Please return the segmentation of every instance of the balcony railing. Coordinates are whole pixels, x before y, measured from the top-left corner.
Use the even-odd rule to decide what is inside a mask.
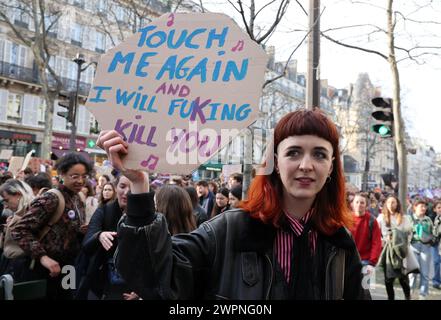
[[[24,82],[29,83],[37,84],[41,84],[41,82],[37,70],[16,65],[7,63],[3,61],[0,61],[0,76],[7,78]],[[68,91],[76,91],[76,81],[68,78],[60,77],[60,82],[61,80],[63,86],[63,90]],[[83,96],[87,96],[91,86],[90,84],[80,81],[79,86],[79,94]],[[56,86],[56,81],[49,73],[48,77],[49,81],[49,86],[53,88]]]

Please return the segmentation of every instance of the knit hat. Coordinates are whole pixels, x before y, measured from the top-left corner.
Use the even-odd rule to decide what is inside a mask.
[[[229,191],[233,194],[234,198],[235,197],[240,200],[241,200],[242,196],[242,186],[236,186],[234,187]]]

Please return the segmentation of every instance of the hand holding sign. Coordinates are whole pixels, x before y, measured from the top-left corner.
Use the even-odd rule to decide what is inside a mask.
[[[127,168],[179,174],[188,174],[210,159],[218,151],[258,118],[259,103],[267,60],[265,52],[240,29],[231,18],[221,14],[169,13],[146,25],[130,38],[101,57],[94,82],[87,101],[86,106],[95,116],[103,130],[110,130],[101,135],[102,146],[112,158],[112,163],[123,170]]]
[[[120,134],[114,130],[109,131],[102,131],[99,136],[97,140],[97,146],[105,150],[110,161],[112,165],[115,169],[119,171],[131,181],[135,190],[132,190],[132,193],[139,193],[148,191],[149,187],[149,181],[141,171],[137,170],[130,169],[126,169],[123,165],[122,158],[128,154],[128,143],[124,141]]]

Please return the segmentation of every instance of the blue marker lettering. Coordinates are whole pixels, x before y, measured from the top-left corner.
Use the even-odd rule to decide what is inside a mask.
[[[226,36],[228,32],[228,27],[225,27],[220,34],[216,34],[216,29],[211,29],[208,36],[206,46],[207,50],[209,47],[210,49],[212,45],[214,40],[218,40],[219,42],[219,47],[223,47],[225,43]]]
[[[90,102],[96,102],[96,103],[100,102],[104,102],[107,100],[102,98],[101,99],[102,92],[105,90],[111,90],[112,88],[113,87],[101,86],[95,86],[91,89],[97,90],[96,95],[94,98],[89,99]]]
[[[237,80],[243,80],[246,76],[248,68],[248,59],[244,59],[242,62],[240,73],[239,71],[236,62],[232,61],[228,61],[225,70],[222,80],[222,81],[226,82],[230,81],[230,77],[232,73],[234,74],[234,78]]]
[[[119,52],[116,52],[110,65],[108,69],[108,73],[109,71],[110,73],[115,71],[118,63],[124,63],[126,64],[124,68],[124,74],[125,74],[129,73],[135,54],[135,52],[131,52],[127,54],[124,57],[121,51],[117,51]]]
[[[149,65],[149,63],[147,60],[149,57],[157,55],[157,52],[144,52],[141,57],[137,65],[136,71],[135,75],[141,77],[147,77],[148,73],[143,71],[142,69],[143,69]]]
[[[146,41],[147,33],[152,30],[156,29],[156,26],[155,26],[150,25],[143,28],[139,29],[138,33],[139,32],[141,33],[138,44],[138,47],[141,47],[145,45],[146,43]]]
[[[128,91],[122,91],[121,89],[117,89],[116,96],[116,102],[117,104],[121,104],[121,103],[126,106],[135,95],[136,93],[136,91],[128,95]]]
[[[185,42],[185,45],[187,48],[198,49],[200,46],[197,44],[192,43],[193,38],[197,35],[203,33],[208,29],[204,28],[197,28],[199,29],[195,29],[187,38]]]
[[[208,58],[204,58],[192,69],[189,75],[186,80],[189,81],[195,76],[200,75],[201,79],[201,83],[204,83],[206,80],[207,64]]]

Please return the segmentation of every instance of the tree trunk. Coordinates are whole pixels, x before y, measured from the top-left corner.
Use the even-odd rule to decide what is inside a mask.
[[[246,129],[248,130],[245,130],[244,139],[244,156],[243,175],[242,194],[242,198],[243,200],[247,198],[247,192],[251,182],[252,177],[252,157],[253,143],[252,133],[250,129]]]
[[[394,141],[396,146],[397,152],[399,172],[398,183],[398,194],[404,213],[406,212],[407,182],[407,159],[405,139],[405,133],[404,123],[402,119],[401,112],[400,87],[400,80],[395,53],[394,42],[394,30],[395,24],[393,20],[392,11],[393,0],[389,0],[388,3],[387,15],[388,21],[388,38],[389,54],[388,59],[392,74],[393,86],[393,99],[394,129]]]
[[[49,86],[49,80],[47,75],[45,71],[44,62],[38,63],[42,87],[42,93],[46,103],[45,118],[44,130],[44,134],[42,143],[41,158],[46,159],[50,159],[50,154],[52,146],[52,133],[53,125],[54,105],[56,93],[57,91],[50,91]]]

